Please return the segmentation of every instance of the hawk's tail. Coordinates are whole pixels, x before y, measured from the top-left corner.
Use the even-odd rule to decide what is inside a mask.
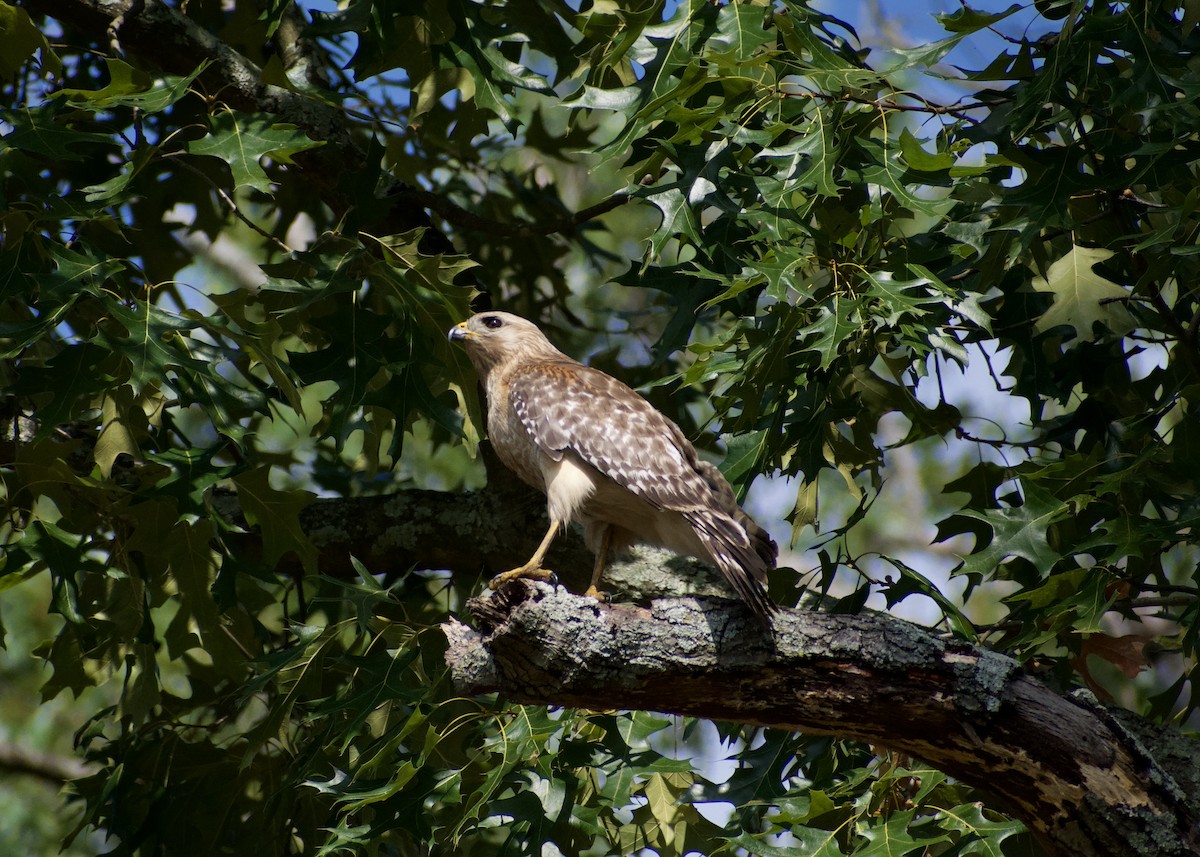
[[[710,509],[696,509],[683,512],[683,516],[691,525],[713,561],[735,590],[762,622],[769,623],[770,615],[778,609],[768,596],[765,587],[767,571],[775,567],[777,547],[765,531],[738,509],[735,517]]]

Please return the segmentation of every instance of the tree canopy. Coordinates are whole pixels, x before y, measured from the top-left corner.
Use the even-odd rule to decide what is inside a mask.
[[[64,836],[75,854],[729,854],[894,855],[1193,853],[1200,788],[1196,683],[1200,570],[1200,17],[1193,2],[1039,0],[1031,5],[948,6],[908,40],[855,27],[803,0],[254,3],[247,0],[0,0],[0,499],[0,615],[8,632],[4,681],[42,703],[5,702],[2,768],[66,786],[62,814],[20,782],[0,843],[31,854]],[[675,561],[648,553],[615,571],[614,603],[586,609],[644,631],[612,684],[603,652],[569,679],[550,668],[604,631],[538,651],[582,601],[533,585],[476,601],[487,576],[523,562],[544,530],[543,505],[489,458],[473,371],[445,332],[473,310],[494,306],[537,320],[562,349],[635,385],[713,459],[786,549],[771,594],[819,614],[785,613],[772,649]],[[1069,747],[1085,727],[1134,783],[1121,821],[1093,758],[1032,758],[1028,771],[1062,770],[1076,797],[1014,799],[1012,757]],[[796,718],[735,706],[749,686],[796,694]],[[743,643],[679,636],[648,650],[661,623],[694,621]],[[569,588],[590,563],[577,538],[550,556]],[[924,616],[925,631],[867,607]],[[633,690],[648,651],[662,668]],[[786,683],[802,673],[823,697]]]

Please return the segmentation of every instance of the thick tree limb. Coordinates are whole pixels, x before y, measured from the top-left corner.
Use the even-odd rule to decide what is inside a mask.
[[[938,637],[906,622],[876,613],[853,616],[784,610],[768,634],[739,603],[707,598],[662,599],[649,608],[604,604],[543,584],[518,580],[491,596],[470,603],[479,630],[453,621],[443,627],[451,644],[446,657],[460,690],[471,695],[498,691],[519,702],[599,709],[628,708],[646,709],[859,739],[915,755],[947,773],[982,786],[1003,798],[1052,853],[1062,855],[1194,855],[1200,847],[1200,808],[1195,754],[1168,770],[1155,753],[1172,735],[1134,735],[1128,717],[1111,712],[1085,696],[1060,697],[1003,655]]]
[[[459,579],[485,578],[520,565],[532,555],[548,525],[544,495],[522,486],[494,487],[489,483],[487,490],[457,493],[410,489],[382,496],[320,499],[302,511],[299,525],[318,550],[318,566],[323,574],[354,579],[351,555],[372,572],[390,576],[413,568],[446,570]],[[604,580],[604,588],[622,601],[646,602],[654,596],[693,594],[734,596],[722,576],[709,567],[655,548],[639,547],[609,563]],[[594,559],[579,533],[570,529],[558,536],[545,562],[569,590],[582,593],[589,583]],[[242,536],[225,536],[243,555],[258,556],[262,549],[261,535],[254,528]],[[244,524],[236,495],[232,492],[213,502],[224,518]],[[297,557],[288,553],[275,570],[295,576],[304,573]]]
[[[411,489],[389,495],[319,500],[302,511],[300,525],[318,551],[320,572],[340,577],[357,576],[349,561],[352,554],[372,572],[387,575],[414,568],[448,570],[457,577],[488,576],[523,563],[532,554],[544,530],[545,498],[532,492],[516,496],[492,490],[456,493]],[[565,537],[556,544],[547,562],[580,590],[586,587],[591,559],[580,537]],[[236,549],[253,556],[262,549],[261,538],[256,531],[239,538]],[[276,570],[297,575],[302,571],[295,556],[290,553]],[[220,510],[230,520],[239,512],[235,495],[231,495],[229,508]]]

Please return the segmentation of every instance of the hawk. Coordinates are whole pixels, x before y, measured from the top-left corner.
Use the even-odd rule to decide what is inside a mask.
[[[717,468],[699,457],[678,426],[627,385],[560,352],[533,322],[512,314],[490,310],[476,315],[449,330],[449,339],[463,343],[485,389],[489,438],[500,460],[524,481],[547,495],[550,527],[528,563],[492,578],[492,589],[513,578],[549,579],[551,573],[541,563],[558,530],[577,518],[583,525],[587,546],[597,554],[588,595],[600,596],[598,586],[609,552],[638,542],[656,545],[715,564],[757,616],[766,621],[775,607],[765,592],[766,571],[775,567],[777,548],[767,533],[739,508],[730,485]]]

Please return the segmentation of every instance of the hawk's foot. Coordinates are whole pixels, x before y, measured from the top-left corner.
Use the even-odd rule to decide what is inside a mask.
[[[595,585],[591,585],[584,593],[584,597],[592,597],[603,603],[607,603],[611,600],[609,594],[598,589]]]
[[[557,576],[554,572],[539,565],[528,564],[498,574],[489,581],[489,589],[496,590],[509,581],[522,578],[557,583]]]

